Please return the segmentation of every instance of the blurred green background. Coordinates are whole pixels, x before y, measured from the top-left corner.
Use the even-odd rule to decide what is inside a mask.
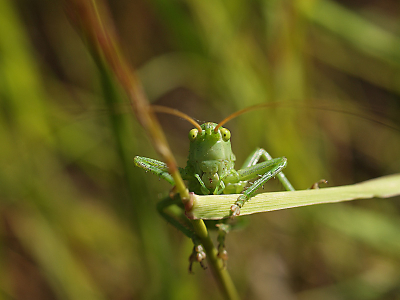
[[[195,275],[188,275],[188,257],[191,251],[191,242],[157,215],[154,205],[171,189],[167,184],[133,166],[133,157],[137,155],[158,158],[143,131],[129,111],[124,94],[108,79],[101,76],[85,45],[66,18],[61,1],[0,0],[0,299],[222,299],[210,273],[195,266]],[[400,109],[400,5],[396,0],[370,1],[196,0],[167,1],[159,0],[121,0],[108,3],[125,53],[138,71],[151,101],[179,109],[200,121],[219,121],[236,110],[258,103],[282,101],[283,105],[246,114],[227,124],[232,133],[232,143],[239,167],[248,154],[257,147],[263,147],[274,156],[288,157],[286,175],[296,188],[305,189],[321,178],[327,179],[331,186],[349,184],[400,171],[400,130]],[[230,233],[227,240],[229,255],[228,268],[243,299],[400,299],[400,198],[392,198],[294,209],[250,216],[247,229]],[[185,166],[188,147],[187,134],[192,125],[175,117],[159,116],[180,166]],[[280,183],[274,181],[266,185],[265,190],[280,190]],[[328,110],[312,109],[316,104]],[[350,113],[333,112],[328,109],[342,110]]]

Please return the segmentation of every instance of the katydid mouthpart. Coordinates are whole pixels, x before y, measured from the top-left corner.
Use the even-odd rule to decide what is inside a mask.
[[[253,151],[245,161],[241,168],[236,171],[234,167],[236,159],[231,147],[231,132],[226,128],[222,127],[226,122],[243,113],[259,108],[259,104],[242,110],[231,115],[218,124],[210,122],[200,125],[194,120],[180,111],[171,108],[160,106],[151,106],[154,112],[173,114],[187,120],[195,126],[189,133],[190,146],[188,159],[186,167],[179,169],[182,179],[187,181],[189,191],[198,194],[206,195],[211,194],[240,194],[235,203],[232,203],[230,215],[234,217],[240,215],[240,208],[255,195],[257,190],[272,178],[277,177],[287,191],[294,191],[293,187],[282,171],[287,165],[286,157],[274,158],[265,150],[260,148]],[[190,257],[190,272],[193,262],[198,261],[204,267],[202,262],[205,258],[205,254],[201,245],[183,211],[179,214],[168,212],[168,208],[172,205],[180,205],[181,201],[176,197],[169,197],[159,202],[157,207],[159,212],[166,220],[194,241],[193,253]],[[163,162],[154,159],[137,156],[134,159],[135,165],[164,179],[174,186],[175,182],[169,173],[167,165]],[[226,234],[232,226],[225,222],[217,225],[219,231],[218,240],[218,256],[225,261],[228,257],[224,244]],[[256,179],[250,186],[248,181]]]

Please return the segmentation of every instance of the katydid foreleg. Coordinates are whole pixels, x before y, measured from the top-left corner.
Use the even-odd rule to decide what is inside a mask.
[[[257,164],[261,158],[262,158],[267,161],[273,159],[271,155],[264,149],[260,148],[258,148],[247,158],[242,167],[243,168],[249,167]],[[279,172],[276,176],[278,179],[282,184],[287,191],[293,191],[295,190],[289,181],[286,177],[283,172]]]
[[[257,163],[249,167],[238,170],[237,172],[239,176],[238,179],[240,181],[245,181],[256,178],[258,176],[262,176],[258,179],[240,195],[235,203],[231,208],[232,216],[236,216],[240,214],[240,209],[250,198],[254,196],[257,190],[262,186],[270,179],[276,176],[286,167],[287,161],[285,157],[279,158],[271,159],[261,163]]]
[[[243,164],[242,169],[237,172],[242,174],[247,173],[250,169],[250,177],[253,178],[260,173],[258,171],[254,172],[254,168],[250,168],[257,165],[262,169],[266,168],[268,169],[270,165],[269,165],[268,161],[274,160],[268,152],[261,148],[257,148],[256,150],[249,155]],[[225,237],[229,230],[229,227],[224,227],[229,225],[225,224],[221,224],[221,227],[217,225],[219,227],[218,243],[219,241],[218,250],[218,256],[224,259],[227,259],[227,253],[225,249]],[[280,172],[275,175],[279,180],[287,191],[293,191],[295,190],[292,185],[283,173],[284,172]],[[243,206],[244,202],[248,201],[252,196],[246,198],[247,200],[243,202],[239,202],[240,206],[236,202],[232,207],[240,213],[240,207]],[[251,186],[256,189],[261,185],[268,181],[270,177],[267,179],[259,178],[260,184]],[[266,161],[263,165],[258,163],[262,157]],[[286,162],[284,162],[284,166],[280,169],[282,170],[286,166]],[[238,181],[241,182],[246,182],[244,181]],[[233,215],[235,215],[233,210]],[[278,166],[280,165],[278,162]],[[243,176],[241,179],[243,180]]]
[[[257,164],[260,159],[262,158],[265,160],[271,160],[273,159],[271,155],[265,150],[261,148],[258,148],[247,158],[242,167],[243,168],[252,166]],[[295,190],[289,181],[286,177],[283,172],[279,172],[276,176],[278,179],[282,184],[287,191],[295,191]],[[310,187],[312,189],[318,189],[320,184],[328,184],[327,180],[323,179],[321,179]]]
[[[166,180],[169,183],[174,186],[175,182],[172,176],[169,174],[167,164],[158,160],[153,159],[139,156],[134,157],[134,162],[136,166],[141,168],[145,170],[146,172],[149,171],[155,174],[159,177]]]

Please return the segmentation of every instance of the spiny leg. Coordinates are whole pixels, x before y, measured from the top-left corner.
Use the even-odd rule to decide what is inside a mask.
[[[149,171],[161,178],[165,180],[172,185],[176,185],[175,184],[173,177],[169,174],[169,172],[167,164],[161,161],[149,158],[139,156],[135,156],[137,157],[134,157],[134,162],[137,167],[139,167],[143,169],[147,172]],[[187,171],[186,169],[182,168],[179,167],[179,171],[181,176],[183,180],[188,180],[190,176]]]
[[[181,201],[178,195],[173,198],[167,197],[157,203],[157,210],[162,217],[172,225],[184,233],[188,237],[192,239],[195,236],[192,226],[190,222],[184,214],[183,209],[180,207]]]
[[[188,237],[192,239],[194,246],[192,253],[189,258],[190,263],[189,266],[189,272],[192,273],[192,266],[193,262],[199,262],[203,269],[206,268],[203,262],[206,257],[206,255],[199,239],[194,232],[192,225],[185,215],[183,209],[180,207],[181,201],[178,196],[174,198],[168,197],[157,204],[157,210],[164,219],[176,228],[184,233]],[[172,177],[168,172],[168,166],[163,162],[154,159],[137,156],[134,159],[135,165],[147,171],[149,171],[164,179],[172,185],[176,185]],[[187,174],[185,169],[178,168],[184,180],[187,179]]]
[[[234,205],[231,206],[232,216],[236,216],[240,214],[240,208],[252,197],[253,197],[257,190],[262,186],[270,179],[274,177],[282,171],[286,167],[287,163],[287,159],[284,157],[269,160],[237,171],[240,180],[248,180],[258,175],[262,177],[257,180],[246,190],[238,198]]]
[[[197,243],[197,245],[194,241],[194,245],[192,253],[189,258],[189,273],[193,273],[192,268],[193,262],[199,262],[199,263],[204,270],[208,268],[205,266],[203,261],[204,261],[206,257],[206,254],[203,247],[200,243]]]
[[[182,203],[178,196],[174,198],[168,197],[164,199],[157,204],[157,209],[161,216],[168,222],[183,233],[192,240],[194,245],[193,250],[189,258],[189,272],[192,273],[192,266],[193,262],[199,262],[202,268],[207,269],[203,262],[206,257],[206,255],[199,239],[195,233],[192,225],[185,215],[182,208],[178,205]]]
[[[226,266],[226,262],[228,259],[228,253],[225,247],[225,242],[226,234],[230,231],[231,227],[231,225],[223,223],[221,223],[216,225],[218,228],[218,236],[217,240],[219,244],[218,245],[218,254],[217,256],[223,261],[224,269]]]
[[[256,165],[262,157],[265,161],[271,160],[273,159],[271,155],[264,149],[260,148],[257,148],[254,152],[250,154],[243,164],[242,168],[244,168]],[[282,184],[287,191],[294,191],[295,189],[286,177],[283,172],[281,172],[275,176],[278,178],[278,179]]]
[[[149,171],[155,174],[161,178],[164,179],[172,185],[176,185],[175,184],[173,177],[169,174],[167,165],[163,162],[153,159],[144,157],[136,156],[134,160],[135,165],[145,170],[145,171]]]

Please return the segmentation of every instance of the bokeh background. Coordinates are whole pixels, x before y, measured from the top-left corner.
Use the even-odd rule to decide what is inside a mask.
[[[159,158],[129,109],[126,97],[115,84],[101,76],[83,41],[67,19],[61,1],[0,0],[0,299],[222,299],[209,270],[204,271],[196,264],[193,275],[188,275],[188,257],[191,251],[190,241],[159,217],[154,206],[170,189],[169,185],[133,166],[134,155]],[[396,0],[345,1],[187,0],[121,0],[108,3],[125,54],[138,72],[151,102],[176,108],[201,121],[219,121],[236,110],[259,103],[283,101],[278,105],[243,115],[225,125],[232,131],[232,143],[239,167],[248,154],[257,147],[263,147],[274,156],[288,157],[286,174],[296,188],[304,190],[323,177],[332,186],[350,184],[400,171],[400,7]],[[273,212],[246,217],[247,228],[228,234],[227,245],[230,256],[227,266],[243,299],[400,299],[400,198],[374,199]],[[192,125],[173,116],[159,116],[179,165],[185,166],[188,148],[187,134]],[[283,189],[277,181],[265,185],[265,191]],[[115,104],[107,103],[113,86]]]

